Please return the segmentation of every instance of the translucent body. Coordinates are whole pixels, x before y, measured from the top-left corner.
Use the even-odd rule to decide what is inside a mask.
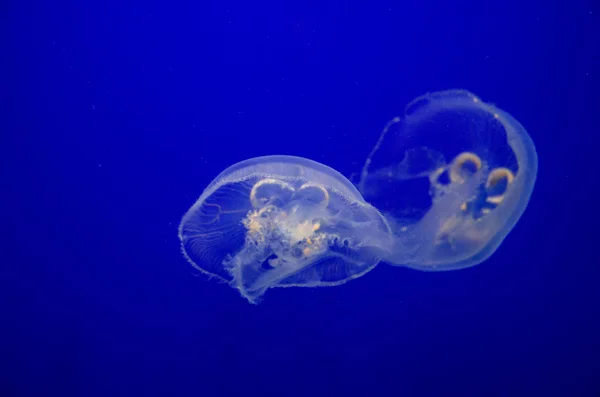
[[[269,156],[247,160],[231,166],[214,179],[182,219],[179,230],[183,253],[193,266],[203,272],[227,282],[251,302],[255,302],[270,287],[336,285],[361,276],[373,268],[384,254],[381,247],[389,249],[393,246],[392,233],[380,212],[364,201],[355,187],[338,172],[322,164],[302,158],[289,156]]]
[[[387,125],[363,167],[359,188],[364,198],[384,214],[394,234],[394,248],[381,260],[396,265],[402,265],[423,270],[448,270],[476,265],[491,256],[519,219],[526,207],[532,192],[537,172],[537,157],[534,145],[524,128],[510,115],[491,105],[485,103],[468,91],[450,90],[421,96],[406,106],[404,116],[393,120]]]
[[[416,99],[406,106],[404,115],[389,122],[365,162],[357,190],[345,177],[325,165],[303,158],[288,156],[272,156],[250,159],[231,166],[215,178],[184,216],[178,229],[184,255],[198,270],[227,282],[251,302],[257,302],[268,288],[292,286],[332,286],[359,277],[375,267],[379,261],[424,270],[449,270],[477,265],[493,254],[524,212],[533,189],[537,172],[537,157],[534,145],[524,128],[510,115],[463,90],[452,90],[427,94]]]

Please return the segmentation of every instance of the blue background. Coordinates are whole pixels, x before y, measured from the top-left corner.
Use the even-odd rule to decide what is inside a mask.
[[[593,0],[553,1],[285,1],[264,3],[236,1],[79,1],[46,3],[26,0],[1,3],[1,157],[0,396],[600,396],[600,311],[598,237],[598,87],[600,71],[600,11]],[[299,155],[323,162],[348,176],[357,171],[384,125],[418,94],[450,88],[465,88],[509,112],[527,128],[537,147],[540,163],[538,181],[527,211],[495,255],[482,265],[461,272],[425,273],[382,265],[362,278],[336,288],[270,290],[261,305],[251,306],[232,289],[196,275],[180,254],[176,228],[181,216],[215,175],[229,165],[250,157],[272,154]]]

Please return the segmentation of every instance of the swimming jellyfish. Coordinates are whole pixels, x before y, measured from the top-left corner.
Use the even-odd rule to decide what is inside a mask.
[[[474,266],[493,254],[524,212],[533,189],[537,172],[537,157],[534,144],[521,124],[508,114],[462,89],[425,94],[407,105],[403,117],[394,119],[387,124],[364,164],[357,190],[345,177],[327,166],[304,158],[288,156],[266,156],[243,161],[228,168],[214,179],[184,216],[178,229],[183,254],[197,270],[227,282],[252,303],[256,303],[268,288],[296,286],[334,286],[363,275],[381,262],[423,270],[448,270]]]
[[[393,235],[381,213],[365,202],[359,192],[347,179],[332,168],[304,158],[288,156],[268,156],[245,160],[226,169],[212,181],[182,219],[179,230],[183,254],[196,269],[227,282],[251,302],[256,303],[268,288],[296,286],[333,286],[361,276],[373,268],[382,256],[392,254],[384,251],[393,247]]]
[[[394,235],[394,243],[389,255],[385,255],[381,260],[394,265],[402,265],[422,270],[448,270],[473,266],[483,261],[493,254],[524,212],[533,189],[537,171],[537,156],[533,142],[521,124],[507,113],[490,104],[486,104],[470,92],[462,90],[451,90],[427,94],[417,98],[407,105],[403,117],[394,119],[387,125],[365,163],[361,175],[359,190],[365,199],[383,213]]]

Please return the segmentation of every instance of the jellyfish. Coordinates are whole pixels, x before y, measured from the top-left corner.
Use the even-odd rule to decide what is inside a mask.
[[[394,235],[394,246],[382,260],[386,263],[431,271],[459,269],[476,265],[487,259],[495,252],[522,215],[530,199],[537,173],[537,155],[533,142],[521,124],[510,115],[494,106],[483,102],[476,95],[464,90],[450,90],[426,94],[415,99],[406,106],[403,116],[395,118],[387,124],[364,164],[358,186],[364,199],[381,211]]]
[[[385,127],[366,159],[356,186],[334,169],[309,159],[291,156],[268,156],[245,160],[226,169],[213,180],[183,217],[179,227],[179,235],[183,256],[199,271],[227,283],[252,303],[258,303],[267,289],[278,287],[310,287],[339,285],[366,274],[380,262],[427,271],[453,270],[478,265],[494,253],[521,217],[532,193],[537,173],[537,156],[533,142],[521,124],[507,113],[464,90],[450,90],[425,94],[406,105],[403,116],[392,119]]]
[[[352,183],[332,168],[304,158],[289,156],[268,156],[245,160],[226,169],[213,180],[183,217],[178,231],[183,254],[192,265],[201,272],[226,282],[252,303],[257,303],[268,288],[297,286],[306,287],[339,285],[363,275],[375,267],[382,256],[390,256],[392,252],[380,252],[393,247],[393,235],[386,220],[379,211],[365,201]]]

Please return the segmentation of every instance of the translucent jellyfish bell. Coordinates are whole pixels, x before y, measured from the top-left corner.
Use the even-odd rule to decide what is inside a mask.
[[[179,235],[184,255],[196,269],[227,282],[251,302],[256,302],[268,288],[296,286],[333,286],[361,276],[373,268],[382,256],[389,255],[393,240],[388,224],[378,210],[365,202],[354,186],[338,172],[322,164],[303,158],[288,156],[266,156],[243,161],[228,168],[214,179],[184,216],[179,227]]]
[[[451,90],[427,94],[416,99],[406,106],[404,116],[392,120],[385,128],[363,167],[359,189],[365,199],[383,213],[393,232],[395,241],[391,254],[381,260],[396,265],[402,265],[423,270],[448,270],[476,265],[493,254],[524,212],[532,192],[537,172],[537,156],[533,142],[521,124],[504,111],[483,102],[469,91]]]

